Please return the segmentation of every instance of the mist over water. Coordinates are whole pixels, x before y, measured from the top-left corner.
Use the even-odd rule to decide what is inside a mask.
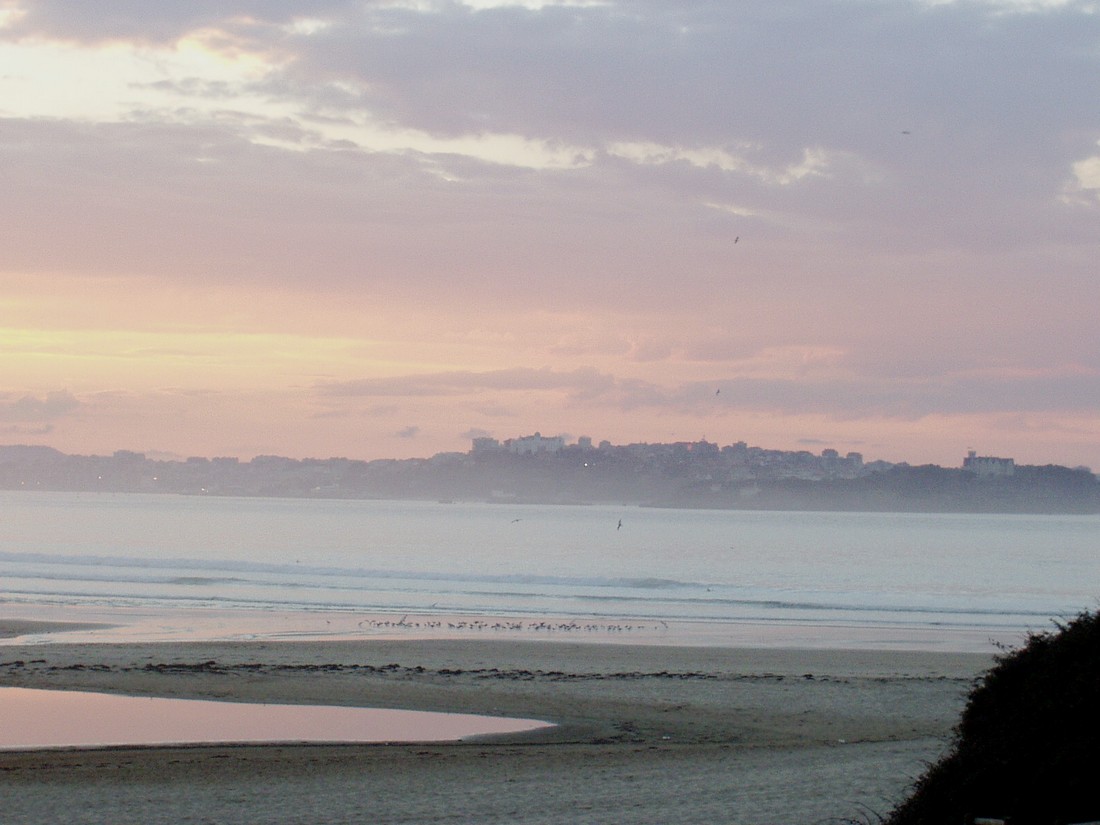
[[[894,627],[918,631],[1050,629],[1051,621],[1094,607],[1100,572],[1100,516],[1072,516],[808,513],[675,510],[603,506],[587,507],[3,492],[4,528],[0,542],[0,605],[74,605],[173,611],[197,608],[354,614],[353,628],[374,630],[393,614],[435,618],[440,629],[458,626],[467,617],[508,617],[517,626],[536,627],[550,618],[580,628],[680,622],[751,623],[778,626]]]

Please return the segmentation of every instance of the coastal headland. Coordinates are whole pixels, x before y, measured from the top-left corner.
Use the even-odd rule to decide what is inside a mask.
[[[1035,513],[1100,513],[1100,482],[1089,469],[1054,466],[1018,466],[1010,459],[969,456],[970,467],[913,466],[879,461],[865,463],[858,453],[767,450],[739,443],[722,447],[706,441],[669,444],[599,445],[560,445],[561,439],[539,439],[555,448],[518,453],[500,446],[405,460],[294,459],[280,456],[257,456],[246,462],[233,457],[162,460],[122,449],[109,456],[70,456],[44,446],[0,445],[0,490],[349,499],[374,499],[559,504],[623,504],[674,508],[902,512]]]
[[[0,752],[0,785],[8,823],[73,822],[418,822],[797,823],[856,820],[870,812],[884,814],[903,799],[914,779],[945,750],[969,689],[992,661],[990,654],[873,650],[819,650],[660,646],[551,641],[428,639],[346,641],[67,644],[62,633],[45,644],[19,645],[19,634],[49,629],[0,619],[0,632],[12,642],[0,649],[0,686],[99,691],[134,695],[427,710],[546,720],[555,726],[538,731],[457,742],[372,745],[237,745]]]

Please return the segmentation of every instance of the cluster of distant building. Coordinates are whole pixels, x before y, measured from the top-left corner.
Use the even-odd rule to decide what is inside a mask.
[[[396,460],[304,459],[262,455],[249,460],[192,457],[182,461],[157,460],[123,449],[110,456],[74,456],[41,446],[0,446],[0,489],[160,493],[204,495],[515,502],[570,504],[603,503],[693,507],[940,512],[1100,512],[1100,480],[1086,468],[1017,465],[1013,459],[968,453],[959,469],[864,460],[860,453],[823,449],[819,452],[762,449],[739,442],[723,446],[707,441],[615,445],[583,436],[571,444],[562,436],[536,434],[507,439],[475,438],[468,452],[439,453],[429,458]]]
[[[744,440],[725,446],[704,440],[690,442],[613,444],[605,439],[595,446],[591,437],[581,435],[574,444],[567,444],[563,436],[545,436],[538,432],[531,435],[501,440],[489,437],[472,438],[471,456],[515,455],[520,456],[566,454],[576,452],[641,462],[665,462],[676,459],[699,464],[721,464],[728,468],[740,468],[745,478],[764,470],[768,476],[812,479],[853,477],[895,466],[886,462],[874,462],[866,466],[861,453],[851,452],[842,455],[835,449],[827,448],[816,454],[806,451],[772,450],[748,446]]]
[[[521,455],[558,452],[566,447],[565,438],[561,436],[544,437],[538,431],[533,435],[509,439],[502,442],[492,437],[476,437],[472,439],[472,453],[479,454],[503,451],[514,454]],[[592,449],[592,439],[583,435],[578,441],[578,446],[582,449]]]
[[[574,445],[568,445],[564,436],[544,436],[539,432],[530,435],[500,440],[490,437],[476,437],[472,439],[471,455],[502,453],[521,455],[552,454],[569,449],[603,452],[622,451],[637,459],[652,458],[680,452],[697,456],[723,456],[739,463],[790,469],[793,476],[804,475],[810,464],[815,464],[829,476],[855,475],[887,469],[894,465],[888,462],[878,461],[865,464],[861,452],[848,452],[842,456],[836,449],[825,448],[816,456],[808,451],[769,450],[750,446],[742,441],[723,447],[707,441],[664,443],[660,444],[640,443],[616,446],[605,440],[594,446],[591,437],[581,435]],[[975,450],[969,450],[961,467],[980,477],[1006,477],[1015,474],[1015,462],[1013,458],[978,456]]]

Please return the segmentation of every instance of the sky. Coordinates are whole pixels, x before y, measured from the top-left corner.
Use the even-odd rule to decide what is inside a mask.
[[[612,442],[741,441],[765,448],[858,451],[866,458],[959,466],[967,449],[1029,463],[1100,467],[1100,3],[1093,0],[424,0],[0,0],[0,444],[41,444],[79,455],[137,449],[152,457],[285,455],[294,457],[407,458],[469,448],[472,436],[581,435]]]

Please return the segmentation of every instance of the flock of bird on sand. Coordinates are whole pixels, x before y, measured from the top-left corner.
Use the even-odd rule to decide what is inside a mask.
[[[445,629],[457,631],[524,632],[547,633],[625,633],[639,631],[655,631],[663,628],[652,624],[636,624],[581,622],[572,621],[566,622],[500,620],[490,622],[478,619],[466,620],[440,620],[434,619],[412,620],[406,615],[398,619],[364,619],[358,623],[358,627],[379,630],[436,630]],[[660,620],[659,625],[666,629],[668,624]]]

